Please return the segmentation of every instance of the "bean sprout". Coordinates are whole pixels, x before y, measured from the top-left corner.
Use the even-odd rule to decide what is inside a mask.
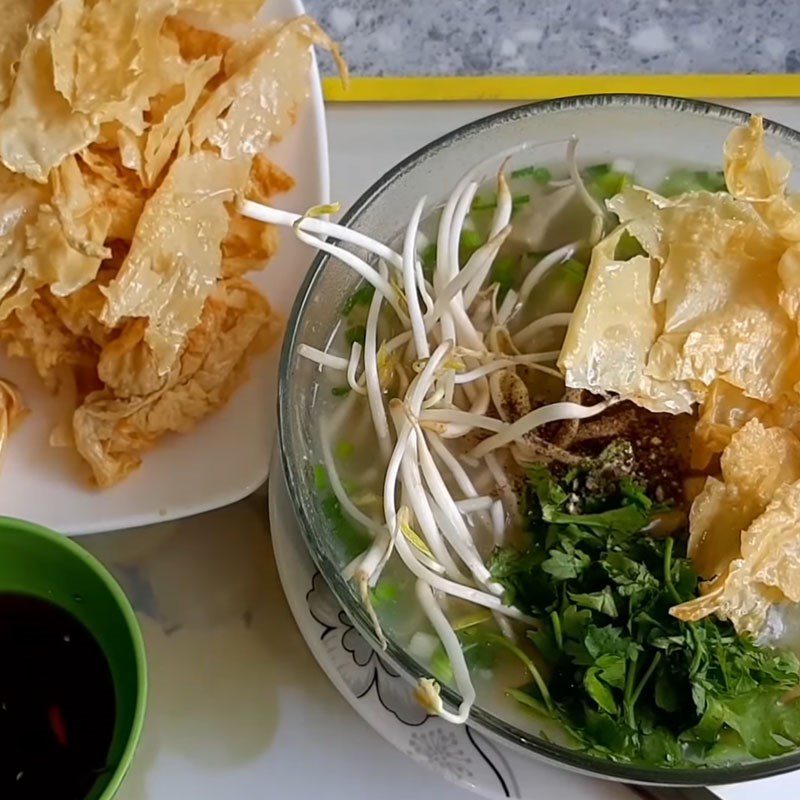
[[[602,233],[605,210],[589,192],[580,174],[577,163],[576,152],[578,141],[576,135],[569,138],[567,149],[567,160],[572,181],[575,186],[579,196],[593,216],[593,222],[590,242],[593,246],[599,239]]]
[[[239,208],[246,216],[293,229],[298,239],[338,260],[375,289],[366,310],[363,339],[351,343],[348,358],[302,344],[296,352],[322,369],[345,374],[350,393],[320,427],[322,460],[341,513],[372,535],[368,548],[344,567],[342,576],[355,583],[382,648],[387,644],[371,594],[391,558],[414,576],[418,602],[450,659],[461,700],[458,711],[444,709],[436,683],[424,678],[417,687],[417,696],[429,711],[455,723],[465,721],[476,698],[459,638],[442,608],[446,597],[488,608],[505,638],[516,639],[512,623],[538,624],[505,600],[503,586],[494,580],[486,556],[492,545],[502,545],[521,518],[514,489],[517,449],[530,444],[530,432],[553,421],[588,418],[603,412],[615,399],[588,406],[561,401],[531,409],[524,392],[534,392],[538,372],[564,380],[556,365],[560,350],[536,350],[531,346],[540,333],[570,326],[571,313],[547,313],[524,325],[515,321],[546,274],[585,244],[580,238],[544,256],[515,288],[509,288],[488,277],[499,256],[511,250],[513,200],[506,174],[507,161],[515,154],[557,141],[516,145],[473,166],[457,182],[440,208],[435,238],[424,234],[426,198],[418,199],[403,230],[401,251],[319,216],[322,206],[302,216],[246,201]],[[359,420],[375,429],[377,457],[368,452],[359,480],[373,470],[375,485],[349,494],[338,468],[345,463],[331,444],[342,429],[358,438]],[[576,165],[575,140],[567,141],[570,181],[594,219],[588,244],[593,244],[606,219],[604,209],[587,191]],[[477,191],[494,169],[496,173],[496,205],[486,229],[469,216]],[[511,387],[524,402],[516,417],[503,406],[501,384]],[[486,236],[467,258],[460,255],[466,229]],[[432,276],[423,271],[423,253],[429,241],[436,241],[436,259]],[[499,370],[508,370],[508,380],[497,381]],[[368,417],[355,415],[368,408]]]
[[[458,713],[454,714],[447,711],[442,707],[436,709],[437,713],[448,722],[459,724],[464,722],[468,719],[471,708],[476,698],[476,693],[469,674],[469,670],[459,641],[457,636],[438,604],[429,585],[424,580],[416,580],[416,594],[420,604],[427,617],[440,639],[452,666],[455,681],[462,698]]]
[[[553,313],[535,320],[517,333],[514,338],[515,343],[519,346],[523,346],[528,343],[539,333],[550,328],[557,327],[567,327],[570,323],[572,317],[572,313]]]
[[[298,354],[303,357],[325,367],[339,371],[347,371],[349,364],[348,359],[330,354],[305,344],[298,345]]]
[[[486,510],[491,507],[494,502],[491,497],[485,496],[478,497],[470,498],[464,500],[456,501],[455,504],[459,511],[464,514],[469,514],[478,511]]]
[[[374,287],[376,291],[383,295],[392,307],[399,318],[404,321],[408,318],[400,304],[399,296],[388,280],[362,259],[340,247],[308,234],[301,227],[296,227],[295,232],[300,241],[315,247],[335,257],[356,271],[360,276]]]
[[[377,327],[383,298],[381,294],[376,292],[373,297],[370,305],[365,332],[365,348],[364,352],[365,372],[365,382],[369,406],[381,453],[384,459],[388,461],[391,450],[391,438],[385,409],[384,405],[377,360]],[[379,268],[382,277],[386,279],[387,269],[382,263]]]
[[[418,203],[413,213],[406,232],[403,250],[403,267],[404,287],[412,332],[417,358],[427,358],[430,354],[429,344],[426,332],[426,326],[420,309],[417,279],[415,271],[417,233],[421,217],[425,204],[425,198],[422,198]]]
[[[353,342],[347,369],[347,379],[350,389],[362,395],[366,395],[366,389],[358,383],[356,374],[363,350],[362,346],[357,342]]]
[[[574,403],[563,402],[555,403],[535,409],[514,423],[506,426],[494,435],[484,440],[468,453],[475,458],[480,458],[491,452],[520,438],[530,431],[545,424],[566,419],[583,419],[600,414],[616,401],[612,399],[592,406],[584,406]]]
[[[525,305],[529,298],[532,291],[550,269],[557,265],[566,261],[573,256],[581,243],[576,241],[559,248],[546,256],[534,266],[525,278],[520,288],[518,298],[512,308],[518,309]],[[498,321],[502,324],[506,323],[511,314],[509,311],[505,317],[502,313],[498,313]]]

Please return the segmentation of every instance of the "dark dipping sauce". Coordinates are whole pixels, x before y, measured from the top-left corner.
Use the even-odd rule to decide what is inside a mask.
[[[62,608],[36,597],[0,592],[0,799],[5,800],[84,800],[98,778],[105,770],[115,722],[115,694],[109,664],[100,646],[83,624]]]

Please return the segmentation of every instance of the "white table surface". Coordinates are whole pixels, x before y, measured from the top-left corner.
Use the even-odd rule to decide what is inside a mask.
[[[233,506],[186,520],[123,532],[84,537],[80,541],[116,573],[138,610],[147,646],[150,675],[150,700],[143,739],[130,774],[118,796],[119,800],[246,800],[275,797],[379,800],[466,800],[474,796],[417,766],[373,733],[337,693],[308,652],[290,614],[278,580],[268,536],[265,492],[261,492]],[[454,127],[504,107],[498,104],[458,104],[447,105],[340,106],[329,109],[332,197],[347,206],[379,175],[413,150]],[[725,800],[754,800],[763,793],[800,796],[800,780],[780,777],[753,787],[718,791]],[[800,104],[766,101],[740,104],[800,129]]]

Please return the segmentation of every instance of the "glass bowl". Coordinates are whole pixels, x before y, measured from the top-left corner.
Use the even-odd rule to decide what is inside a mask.
[[[720,169],[723,141],[732,128],[748,121],[746,113],[709,103],[659,96],[629,95],[602,95],[559,99],[522,106],[468,124],[424,146],[377,180],[346,213],[341,223],[387,243],[396,242],[418,199],[427,194],[429,209],[443,201],[467,168],[500,151],[528,140],[551,142],[577,134],[580,163],[598,163],[624,158],[638,165],[650,161],[706,169]],[[377,649],[379,644],[354,586],[342,578],[343,559],[336,546],[313,479],[313,465],[322,462],[318,420],[320,401],[317,366],[297,355],[297,344],[305,343],[325,351],[339,322],[341,306],[359,282],[354,272],[326,254],[318,254],[301,288],[290,318],[281,358],[279,396],[279,426],[281,453],[291,499],[310,553],[337,598],[363,636]],[[470,724],[533,756],[585,774],[634,783],[684,786],[726,784],[778,774],[800,767],[800,752],[767,760],[692,769],[651,768],[615,763],[568,748],[515,725],[477,704],[473,707]],[[430,672],[390,635],[384,657],[413,683]],[[766,121],[767,141],[800,166],[800,132]],[[522,154],[514,163],[564,164],[564,141]],[[459,694],[442,685],[442,698],[450,707],[459,706]]]

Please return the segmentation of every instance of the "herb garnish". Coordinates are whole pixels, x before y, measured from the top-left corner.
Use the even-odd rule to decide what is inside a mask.
[[[758,759],[788,752],[800,744],[800,704],[788,693],[800,684],[800,664],[792,652],[764,647],[736,634],[731,624],[712,618],[687,625],[668,614],[672,606],[697,596],[697,578],[685,556],[685,543],[678,538],[654,539],[642,531],[660,509],[629,476],[618,473],[614,484],[606,480],[593,496],[586,487],[598,487],[598,463],[558,480],[546,468],[531,469],[525,507],[530,543],[526,550],[498,549],[491,560],[492,575],[505,587],[510,602],[540,620],[540,627],[527,633],[546,664],[544,692],[537,680],[508,692],[516,700],[542,714],[556,718],[586,751],[617,761],[659,766],[690,766],[729,761],[745,752]]]

